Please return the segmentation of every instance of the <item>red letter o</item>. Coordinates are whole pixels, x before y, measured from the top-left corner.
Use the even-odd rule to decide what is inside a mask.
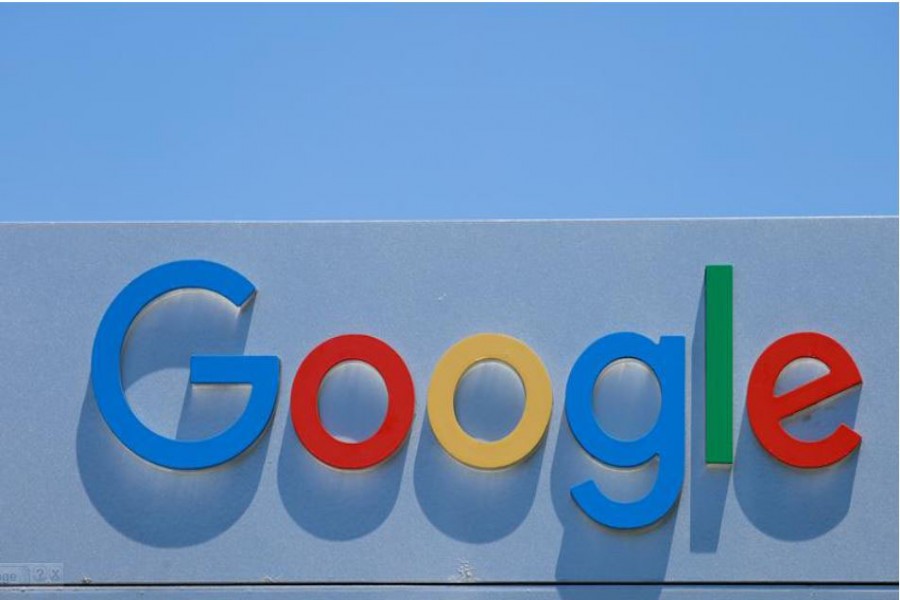
[[[342,469],[364,469],[378,464],[396,452],[406,439],[414,416],[415,397],[412,379],[402,358],[386,343],[374,337],[363,335],[342,335],[328,340],[316,347],[303,361],[296,372],[291,391],[291,418],[297,436],[309,452],[328,465]],[[318,406],[318,392],[324,377],[337,364],[351,360],[363,361],[377,370],[385,382],[388,395],[387,413],[381,427],[369,438],[360,442],[346,442],[336,439],[322,426]]]

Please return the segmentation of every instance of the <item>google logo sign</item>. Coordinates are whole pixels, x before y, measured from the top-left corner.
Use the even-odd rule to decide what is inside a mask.
[[[601,336],[585,348],[570,370],[565,389],[565,416],[573,437],[592,458],[613,467],[631,468],[659,459],[658,478],[648,495],[632,503],[612,501],[590,480],[573,485],[570,495],[579,508],[595,522],[617,529],[638,529],[659,521],[675,505],[683,486],[685,466],[685,337],[664,335],[658,342],[631,331]],[[144,425],[130,408],[121,380],[122,350],[131,325],[149,304],[167,294],[190,289],[212,292],[239,308],[247,305],[257,290],[242,274],[214,261],[189,260],[162,264],[138,276],[116,296],[102,318],[95,337],[92,354],[92,386],[101,414],[115,436],[131,451],[153,464],[176,470],[205,469],[226,463],[250,448],[267,429],[275,411],[279,391],[280,361],[276,356],[194,355],[189,366],[192,384],[250,385],[250,398],[240,417],[222,433],[203,440],[185,441],[161,436]],[[427,392],[427,422],[441,446],[451,456],[473,469],[502,469],[527,459],[545,439],[554,401],[550,377],[539,355],[519,339],[496,333],[480,333],[452,344],[434,366]],[[348,471],[377,467],[406,443],[416,409],[416,391],[405,361],[387,342],[368,335],[352,334],[330,338],[311,350],[298,367],[291,388],[290,417],[300,443],[319,460],[335,468]],[[863,383],[854,359],[837,341],[821,333],[799,332],[780,338],[762,352],[751,371],[746,396],[748,419],[759,442],[773,457],[795,468],[818,469],[842,460],[858,448],[862,437],[845,423],[818,441],[799,440],[781,427],[784,419]],[[706,267],[705,334],[705,448],[707,464],[730,465],[733,461],[732,266],[714,265]],[[371,365],[383,378],[388,394],[387,413],[379,429],[366,440],[352,443],[335,438],[322,424],[318,404],[319,387],[330,370],[351,359]],[[453,405],[457,384],[470,367],[485,360],[501,361],[516,371],[525,389],[524,411],[517,425],[502,439],[487,442],[469,435],[460,425]],[[593,408],[593,388],[604,368],[625,357],[644,362],[656,376],[661,393],[661,409],[655,425],[640,439],[624,441],[607,434],[596,421]],[[801,358],[814,358],[829,368],[826,374],[778,396],[775,392],[776,379],[789,364]]]

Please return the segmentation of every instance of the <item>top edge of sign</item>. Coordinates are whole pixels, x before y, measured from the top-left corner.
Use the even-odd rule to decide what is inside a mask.
[[[0,221],[0,227],[19,226],[46,226],[145,225],[335,225],[362,225],[381,224],[394,225],[449,224],[529,224],[552,223],[556,224],[613,223],[636,223],[640,224],[663,223],[723,222],[792,221],[831,221],[840,220],[899,221],[899,215],[817,215],[813,216],[691,217],[646,217],[624,218],[543,218],[453,219],[362,219],[234,220],[115,220],[95,221],[91,220],[77,221]]]

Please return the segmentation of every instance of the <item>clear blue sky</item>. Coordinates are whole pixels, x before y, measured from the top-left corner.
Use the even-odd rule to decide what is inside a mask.
[[[488,218],[898,214],[898,10],[896,5],[657,5],[0,5],[0,220]]]

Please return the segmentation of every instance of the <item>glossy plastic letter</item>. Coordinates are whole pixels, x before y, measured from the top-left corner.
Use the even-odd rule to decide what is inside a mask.
[[[593,458],[614,467],[630,468],[642,465],[655,457],[659,457],[658,477],[653,489],[642,499],[629,503],[617,502],[606,497],[594,481],[586,481],[571,488],[571,495],[578,506],[593,520],[610,528],[633,529],[649,526],[667,514],[680,496],[685,469],[684,440],[685,435],[684,372],[684,337],[662,337],[658,345],[640,334],[626,332],[608,335],[593,342],[577,360],[569,376],[566,391],[566,415],[569,426],[576,439]],[[631,441],[618,440],[604,432],[595,419],[593,408],[593,392],[596,380],[604,369],[613,362],[625,358],[634,358],[647,364],[656,375],[661,391],[661,408],[656,424],[644,437]]]
[[[468,337],[451,346],[440,359],[434,370],[428,392],[428,418],[435,436],[445,451],[464,464],[478,469],[498,469],[510,466],[528,457],[542,440],[547,429],[552,411],[552,390],[550,378],[540,358],[526,344],[515,338],[500,334],[483,333]],[[522,382],[525,392],[525,404],[523,414],[515,428],[507,436],[495,441],[484,441],[469,435],[458,422],[455,411],[455,391],[461,377],[475,364],[485,360],[502,361],[516,371]]]
[[[747,395],[747,409],[752,429],[763,447],[773,456],[784,463],[801,468],[818,468],[834,464],[852,453],[861,444],[861,436],[845,424],[840,424],[832,434],[821,440],[809,442],[797,439],[784,430],[780,423],[783,419],[862,383],[861,375],[851,356],[837,341],[820,333],[802,332],[783,337],[771,344],[760,356],[751,372]],[[802,358],[814,358],[824,363],[830,371],[825,375],[779,396],[774,395],[775,385],[780,374],[789,363]]]
[[[733,271],[732,265],[710,265],[706,267],[705,280],[705,428],[706,434],[705,454],[707,463],[729,465],[733,462]]]
[[[147,271],[126,286],[113,301],[102,318],[94,342],[92,357],[92,385],[101,415],[117,438],[135,454],[156,465],[179,470],[203,469],[227,462],[248,449],[265,430],[274,411],[279,383],[279,362],[276,356],[192,356],[190,381],[194,384],[249,384],[252,389],[246,408],[237,421],[221,434],[202,440],[180,441],[159,435],[142,424],[128,404],[121,382],[121,354],[123,344],[132,323],[146,306],[156,299],[170,292],[186,289],[202,289],[218,294],[239,307],[244,305],[255,292],[254,286],[240,274],[220,264],[206,261],[190,260],[164,264]]]
[[[400,448],[406,439],[414,417],[415,397],[412,379],[404,361],[388,344],[372,336],[353,334],[332,338],[317,346],[302,362],[295,375],[291,395],[291,417],[296,434],[307,450],[323,462],[335,468],[353,470],[369,468],[387,459]],[[334,437],[326,430],[321,421],[318,404],[318,392],[324,378],[331,369],[342,362],[353,360],[363,361],[375,368],[384,380],[388,395],[388,406],[384,421],[378,430],[368,439],[358,442],[345,442]]]

